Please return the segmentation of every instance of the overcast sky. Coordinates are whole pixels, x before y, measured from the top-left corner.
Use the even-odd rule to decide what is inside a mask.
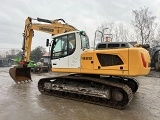
[[[156,15],[158,20],[159,19],[160,11],[160,0],[1,0],[0,9],[0,49],[4,48],[8,49],[9,48],[21,48],[23,39],[22,34],[24,30],[24,23],[25,19],[29,16],[33,18],[37,18],[38,17],[48,19],[52,19],[62,18],[68,23],[76,27],[77,29],[86,31],[89,37],[90,41],[93,41],[94,37],[94,33],[98,26],[99,26],[105,21],[111,21],[118,22],[126,24],[131,24],[131,20],[133,19],[132,12],[132,10],[137,10],[141,7],[145,7],[143,6],[149,7],[149,10],[153,12],[153,15]],[[45,46],[46,40],[47,38],[51,39],[51,35],[41,32],[39,32],[35,31],[35,35],[33,39],[32,49],[33,48],[37,46]]]

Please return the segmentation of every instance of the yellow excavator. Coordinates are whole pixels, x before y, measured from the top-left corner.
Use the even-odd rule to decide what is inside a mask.
[[[65,73],[69,73],[68,75],[60,76],[56,76],[39,79],[38,86],[39,91],[43,94],[52,95],[65,98],[96,104],[119,109],[123,109],[125,107],[132,101],[133,93],[137,91],[138,87],[138,82],[134,77],[148,74],[150,70],[150,57],[148,52],[146,49],[139,47],[134,47],[126,43],[113,43],[111,42],[107,44],[107,49],[98,49],[94,50],[90,49],[89,42],[87,35],[84,31],[80,31],[71,25],[67,24],[63,19],[50,20],[44,19],[39,18],[35,19],[28,17],[25,22],[25,27],[23,37],[24,37],[23,46],[23,52],[22,59],[19,65],[9,70],[10,75],[16,83],[28,80],[31,80],[30,68],[27,65],[29,61],[34,30],[48,33],[52,35],[52,41],[46,40],[47,46],[51,46],[51,71],[54,72]],[[37,21],[39,23],[32,23],[33,20]]]

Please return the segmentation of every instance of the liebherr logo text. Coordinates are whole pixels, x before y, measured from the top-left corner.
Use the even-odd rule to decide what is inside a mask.
[[[49,28],[44,28],[40,27],[39,30],[51,32],[55,31],[54,30]]]

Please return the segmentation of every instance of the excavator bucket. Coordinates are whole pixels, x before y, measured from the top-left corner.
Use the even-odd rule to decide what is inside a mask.
[[[31,78],[31,72],[30,74],[31,68],[29,67],[20,67],[14,66],[16,67],[10,68],[9,73],[13,80],[17,83],[32,81]]]

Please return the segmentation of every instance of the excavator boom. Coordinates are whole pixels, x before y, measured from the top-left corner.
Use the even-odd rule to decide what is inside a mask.
[[[34,34],[34,30],[43,32],[51,34],[52,36],[55,35],[64,33],[77,30],[76,28],[71,25],[67,24],[63,19],[58,19],[52,20],[42,19],[40,18],[34,19],[30,17],[28,17],[25,21],[25,27],[23,35],[23,44],[22,48],[23,52],[21,61],[19,62],[18,66],[14,66],[16,67],[10,69],[9,72],[9,73],[12,78],[16,83],[24,81],[28,81],[31,80],[31,76],[30,72],[31,68],[26,66],[29,63],[31,50],[32,40]],[[37,23],[32,23],[32,21],[37,21]]]

